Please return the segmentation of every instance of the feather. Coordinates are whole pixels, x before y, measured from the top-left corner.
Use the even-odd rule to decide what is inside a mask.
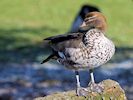
[[[44,39],[44,41],[48,41],[52,43],[57,43],[69,40],[74,39],[81,37],[81,33],[74,33],[72,34],[66,34],[62,35],[54,36]]]

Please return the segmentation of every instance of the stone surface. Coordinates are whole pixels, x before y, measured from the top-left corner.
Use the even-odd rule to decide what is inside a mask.
[[[92,92],[88,93],[87,97],[80,96],[76,96],[76,94],[74,90],[65,92],[61,92],[49,95],[48,96],[35,98],[34,100],[89,100],[87,99],[92,100],[127,100],[125,94],[124,90],[122,89],[118,82],[108,79],[106,80],[105,80],[99,83],[100,85],[101,83],[104,87],[104,91],[100,94],[95,92]],[[89,89],[89,87],[86,88]]]

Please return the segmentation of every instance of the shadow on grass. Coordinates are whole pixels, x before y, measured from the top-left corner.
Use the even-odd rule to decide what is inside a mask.
[[[36,44],[38,45],[29,45],[22,47],[16,48],[18,49],[8,50],[3,50],[5,51],[1,50],[0,53],[0,62],[17,62],[15,63],[19,62],[17,63],[26,62],[41,62],[42,58],[43,60],[45,56],[46,58],[45,54],[46,55],[49,53],[50,49],[42,47],[41,44]],[[133,48],[124,48],[120,47],[122,48],[118,48],[117,47],[116,52],[114,56],[111,60],[110,62],[119,62],[129,59],[133,59]]]
[[[41,38],[41,36],[46,36],[48,35],[54,33],[52,34],[60,32],[58,30],[58,29],[53,28],[49,27],[45,26],[47,27],[33,28],[26,28],[10,29],[0,29],[0,62],[21,62],[26,61],[26,62],[30,61],[31,62],[36,61],[36,56],[37,58],[39,54],[40,55],[46,52],[48,51],[46,50],[45,52],[43,47],[42,49],[42,43],[34,44],[31,42],[31,38],[36,39],[36,36],[40,35]],[[32,37],[31,37],[27,34],[30,34]],[[42,41],[43,41],[43,37],[42,37]],[[25,35],[24,36],[24,37],[21,36]]]
[[[42,46],[42,43],[34,44],[32,44],[28,39],[28,35],[27,38],[17,37],[14,36],[17,34],[22,34],[24,33],[26,35],[25,33],[30,34],[36,34],[35,36],[46,32],[49,33],[58,33],[59,31],[59,30],[52,28],[45,26],[47,27],[34,28],[30,28],[12,29],[0,29],[0,62],[39,62],[41,61],[37,59],[40,58],[41,60],[41,57],[48,53],[49,53],[49,49]],[[114,57],[111,61],[115,62],[120,61],[127,59],[133,58],[133,48],[125,47],[118,47],[120,48],[116,48],[116,53]],[[17,45],[16,47],[14,46]]]
[[[128,59],[133,59],[133,48],[131,47],[116,47],[116,51],[114,56],[112,60],[112,61],[116,62],[120,62]]]

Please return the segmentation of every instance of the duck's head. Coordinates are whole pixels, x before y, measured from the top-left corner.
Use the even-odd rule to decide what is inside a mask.
[[[80,25],[80,30],[86,31],[92,28],[95,28],[100,30],[104,32],[106,31],[107,27],[106,19],[104,15],[102,13],[98,12],[91,12],[87,14],[81,26]]]

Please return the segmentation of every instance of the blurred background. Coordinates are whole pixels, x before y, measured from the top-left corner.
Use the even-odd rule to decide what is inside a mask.
[[[106,34],[110,39],[112,39],[116,46],[116,53],[110,61],[104,65],[94,71],[96,82],[99,82],[105,79],[109,78],[118,81],[125,91],[128,98],[128,100],[133,100],[133,12],[132,14],[133,6],[133,0],[117,0],[115,1],[109,0],[63,0],[6,0],[1,0],[0,3],[0,100],[31,100],[36,97],[43,96],[59,91],[64,91],[71,90],[76,88],[75,76],[73,71],[65,69],[62,65],[60,65],[55,61],[51,61],[42,65],[39,63],[48,56],[50,50],[42,45],[43,39],[47,37],[74,31],[75,25],[79,24],[82,20],[76,24],[78,16],[81,12],[81,10],[84,5],[88,5],[96,10],[101,11],[107,18],[108,26],[108,30]],[[80,71],[81,82],[82,86],[87,87],[89,80],[89,71]],[[85,14],[81,14],[83,16]]]

